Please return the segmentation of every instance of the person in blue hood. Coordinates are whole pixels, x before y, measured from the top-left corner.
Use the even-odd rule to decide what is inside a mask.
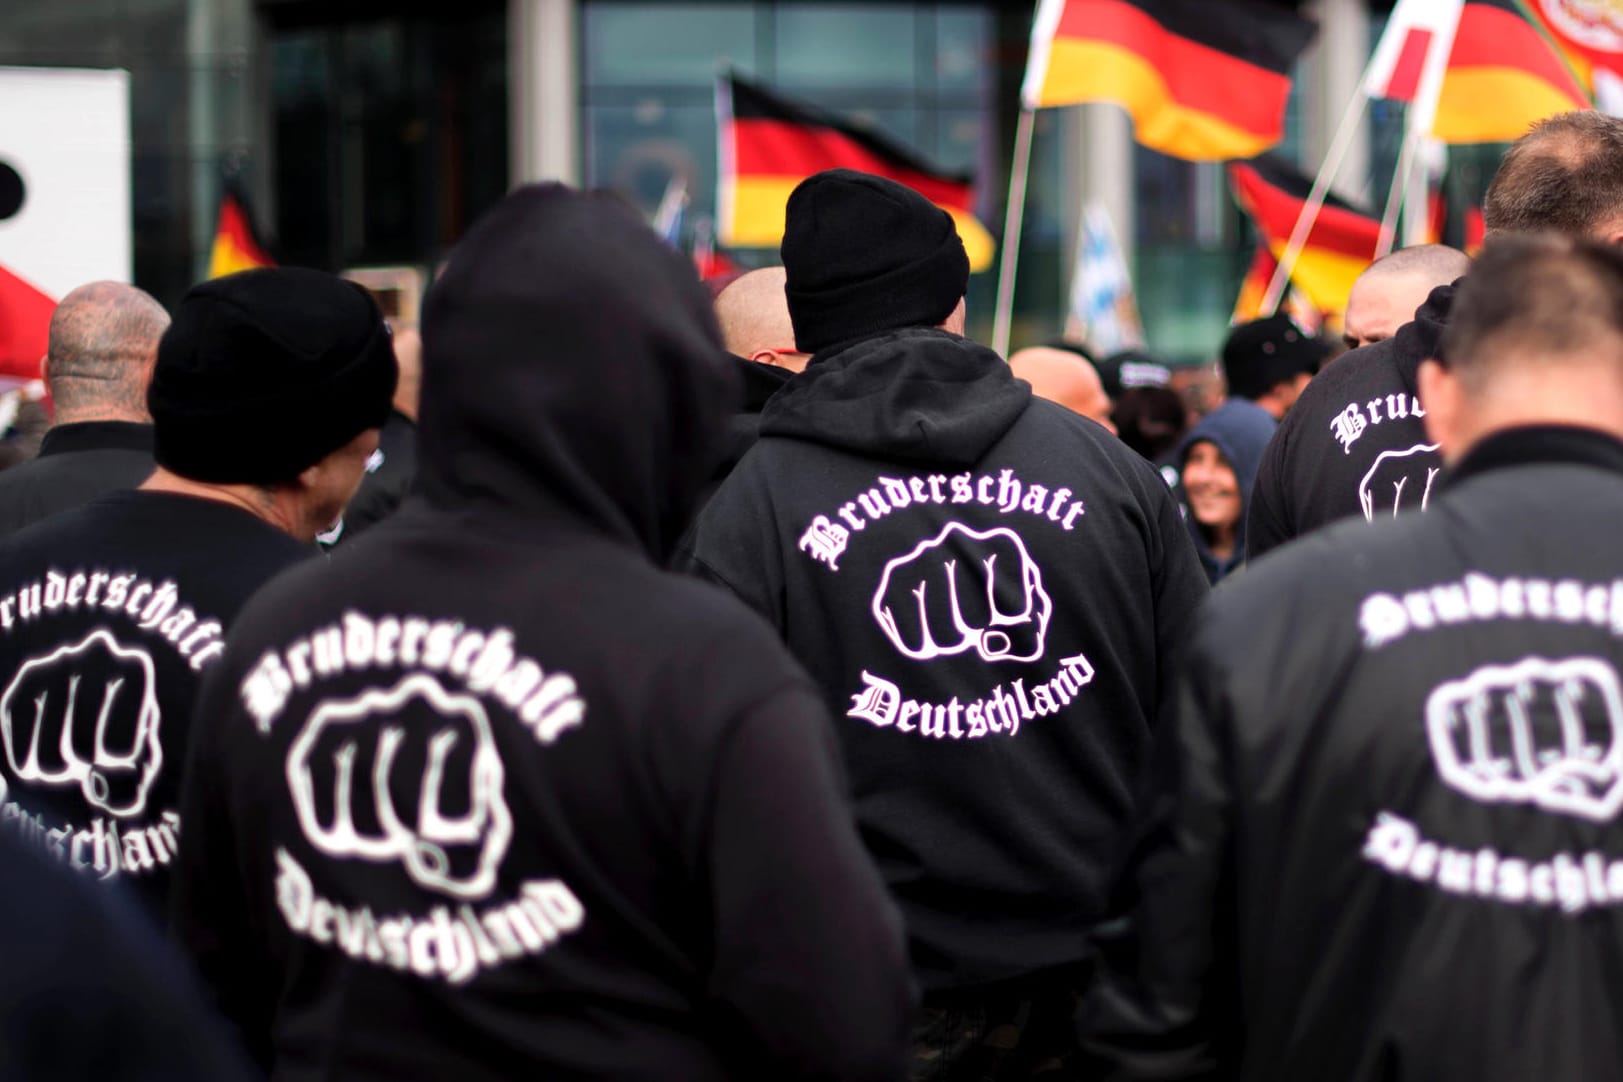
[[[1177,455],[1188,512],[1186,522],[1208,576],[1213,585],[1242,565],[1245,558],[1245,523],[1252,486],[1264,452],[1278,424],[1266,410],[1245,399],[1230,399],[1202,419],[1186,436]]]

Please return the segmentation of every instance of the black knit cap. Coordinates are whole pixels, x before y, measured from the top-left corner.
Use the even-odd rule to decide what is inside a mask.
[[[787,274],[786,293],[798,350],[809,353],[881,332],[908,327],[940,325],[968,291],[969,262],[951,216],[911,188],[885,178],[839,168],[817,174],[799,184],[788,199],[781,258]]]
[[[1290,381],[1300,373],[1315,374],[1329,351],[1328,345],[1303,331],[1284,313],[1277,314],[1240,325],[1233,329],[1222,350],[1222,366],[1230,395],[1254,399],[1263,396],[1278,383]]]
[[[381,426],[389,413],[398,373],[389,332],[374,298],[360,286],[324,272],[293,268],[259,268],[200,283],[183,297],[159,346],[147,403],[154,420],[155,455],[159,466],[196,481],[233,484],[272,484],[289,481],[365,430]]]

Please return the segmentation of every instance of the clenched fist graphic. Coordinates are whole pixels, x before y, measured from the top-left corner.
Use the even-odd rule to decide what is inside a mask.
[[[161,769],[160,718],[151,656],[143,650],[121,646],[108,631],[97,629],[82,640],[22,665],[0,698],[0,737],[9,770],[20,783],[80,788],[88,804],[116,817],[142,815],[149,792]]]
[[[1406,509],[1426,510],[1431,489],[1443,466],[1436,444],[1421,444],[1402,451],[1389,451],[1381,453],[1361,481],[1359,488],[1360,505],[1367,522],[1373,522],[1380,518],[1391,517]]]
[[[1555,661],[1531,657],[1510,666],[1489,666],[1435,689],[1425,705],[1430,746],[1441,777],[1449,786],[1479,801],[1527,804],[1552,812],[1609,822],[1623,806],[1623,690],[1612,664],[1594,657]]]
[[[896,648],[909,658],[923,661],[974,650],[986,661],[1034,661],[1041,658],[1053,604],[1043,587],[1041,572],[1016,532],[1004,527],[978,532],[953,522],[935,537],[887,564],[872,603],[874,617]]]
[[[448,692],[431,676],[412,674],[388,691],[370,691],[350,700],[318,705],[289,749],[286,774],[300,826],[313,847],[330,856],[382,863],[399,862],[416,884],[457,898],[478,899],[490,893],[511,838],[512,820],[503,795],[504,771],[485,710],[476,697]]]

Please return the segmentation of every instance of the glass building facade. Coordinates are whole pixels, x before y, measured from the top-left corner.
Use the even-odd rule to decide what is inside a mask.
[[[715,76],[729,68],[791,95],[870,123],[945,168],[975,174],[979,217],[1001,234],[1018,100],[1033,4],[961,0],[459,0],[52,0],[0,4],[0,64],[125,68],[131,80],[134,271],[136,282],[171,304],[204,271],[224,171],[239,173],[261,226],[281,261],[333,269],[386,265],[434,266],[480,213],[533,170],[524,165],[533,129],[568,132],[568,161],[546,172],[586,186],[613,189],[651,215],[674,177],[684,182],[691,200],[684,226],[690,239],[714,211],[716,172]],[[1015,346],[1056,336],[1062,326],[1082,205],[1110,185],[1152,349],[1186,360],[1210,355],[1220,341],[1252,249],[1248,227],[1228,196],[1221,166],[1169,160],[1133,145],[1127,132],[1103,146],[1092,128],[1103,106],[1038,113],[1016,298]],[[1292,103],[1285,153],[1313,162],[1324,146],[1322,61],[1308,59]],[[1384,189],[1396,148],[1396,117],[1376,116],[1367,143],[1351,196]],[[1364,0],[1314,0],[1309,9],[1355,9],[1362,34],[1322,33],[1320,50],[1353,50],[1359,68],[1381,19]],[[971,281],[971,333],[989,336],[995,274]],[[562,14],[532,42],[521,41],[526,9]],[[526,104],[518,99],[539,75],[564,75],[549,98]],[[772,261],[775,252],[735,253],[745,266]]]

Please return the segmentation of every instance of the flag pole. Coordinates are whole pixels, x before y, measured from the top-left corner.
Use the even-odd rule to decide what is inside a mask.
[[[1421,134],[1414,126],[1408,126],[1394,173],[1391,187],[1382,218],[1375,256],[1377,260],[1391,253],[1395,245],[1398,216],[1409,192],[1410,183],[1418,160],[1418,147],[1421,141]]]
[[[1285,248],[1280,257],[1259,309],[1265,315],[1272,315],[1279,307],[1296,264],[1310,236],[1312,227],[1328,196],[1330,187],[1357,135],[1359,122],[1369,99],[1367,86],[1371,65],[1365,71],[1342,119]]]
[[[1010,181],[1010,188],[1003,233],[992,345],[993,351],[1007,358],[1012,328],[1012,309],[1020,236],[1027,193],[1035,110],[1022,103],[1016,134]]]

